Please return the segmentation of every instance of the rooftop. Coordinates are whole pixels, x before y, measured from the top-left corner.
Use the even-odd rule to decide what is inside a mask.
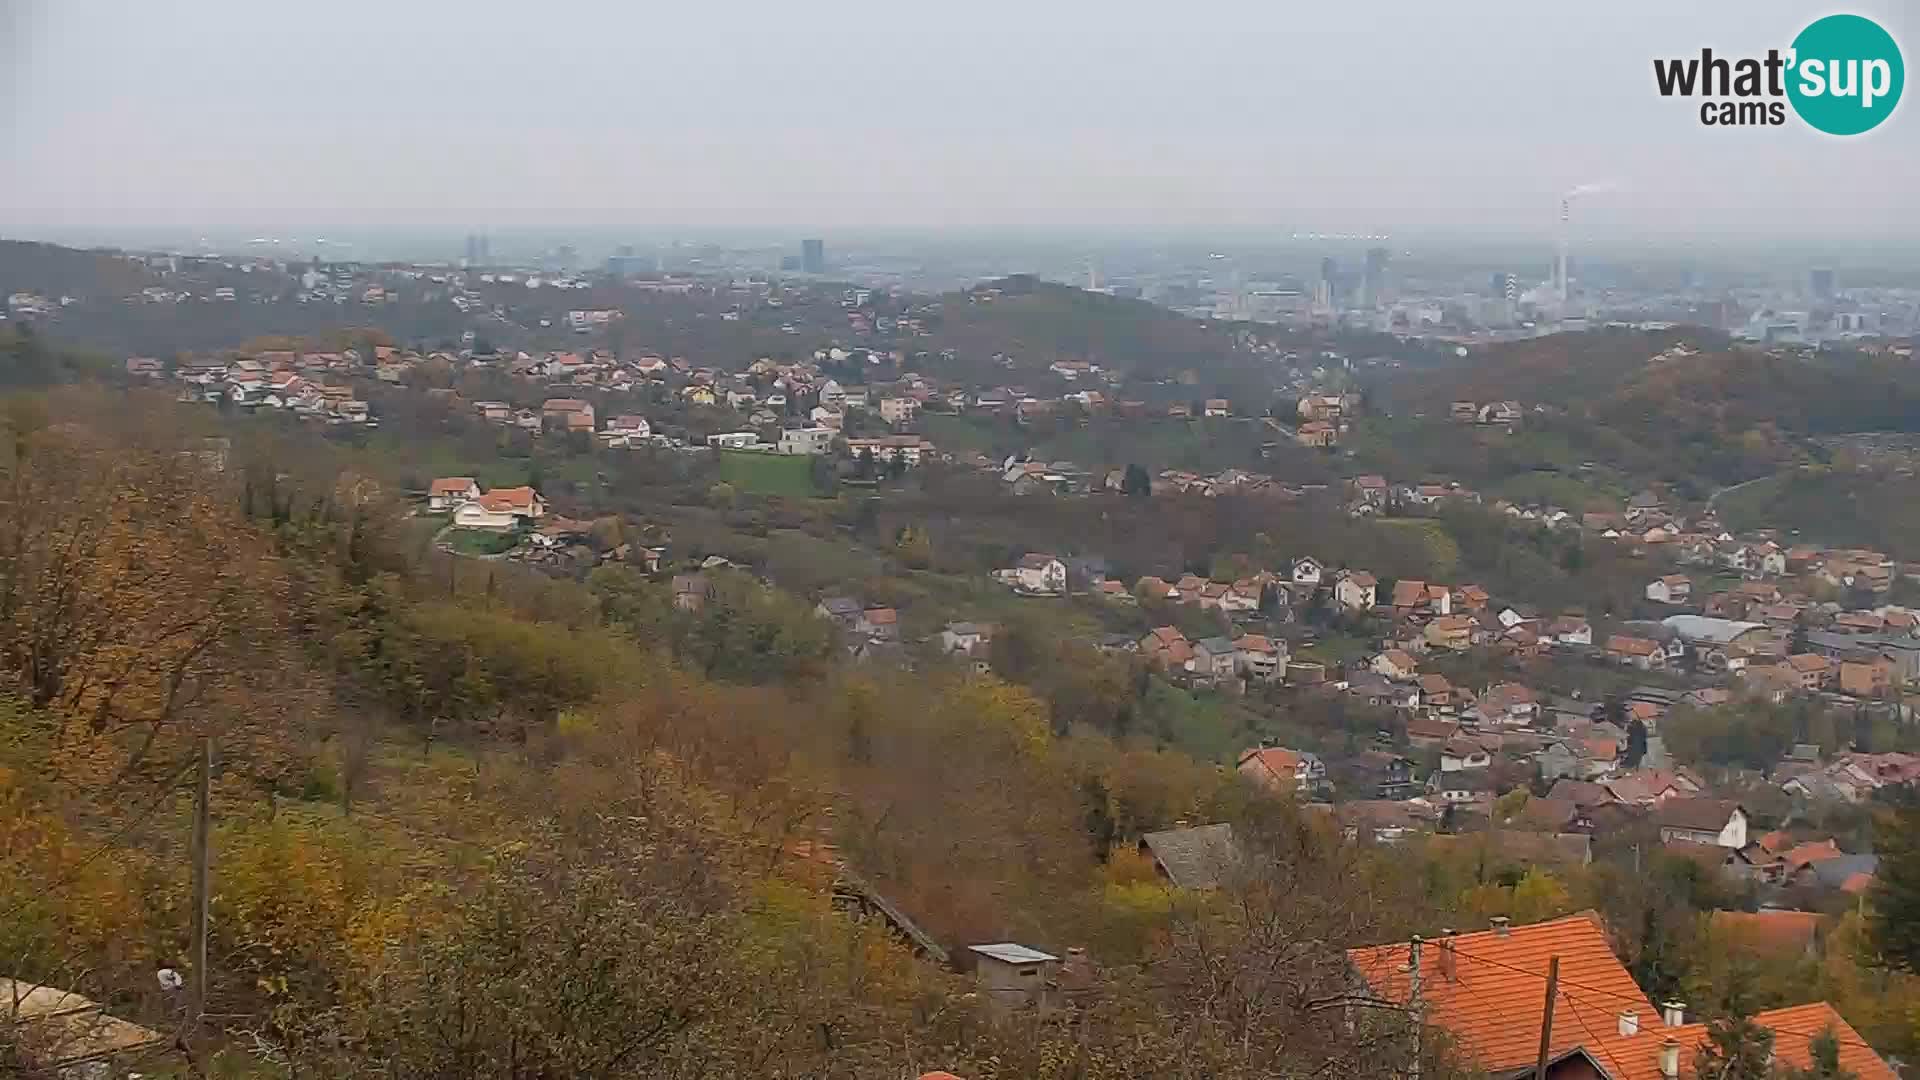
[[[968,946],[969,951],[1009,964],[1021,965],[1058,961],[1058,957],[1014,943],[1003,942]]]

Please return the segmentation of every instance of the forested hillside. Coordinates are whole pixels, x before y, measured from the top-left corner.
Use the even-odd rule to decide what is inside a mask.
[[[1857,431],[1911,431],[1920,429],[1920,377],[1906,360],[1845,353],[1809,356],[1739,345],[1695,331],[1650,335],[1620,330],[1560,335],[1494,346],[1455,366],[1411,374],[1381,391],[1401,414],[1424,414],[1431,422],[1431,439],[1441,448],[1466,436],[1444,431],[1452,401],[1516,401],[1527,411],[1524,428],[1566,448],[1574,461],[1602,461],[1630,475],[1672,483],[1703,496],[1717,486],[1739,482],[1824,456],[1810,438]],[[1538,464],[1564,465],[1522,440],[1513,452]],[[1470,468],[1466,455],[1451,450],[1449,460]]]
[[[1348,1035],[1310,1000],[1340,991],[1340,943],[1405,931],[1407,908],[1368,901],[1396,878],[1208,766],[1084,733],[1057,735],[1041,701],[993,678],[896,676],[846,669],[804,607],[746,578],[721,579],[699,618],[674,611],[664,585],[609,569],[582,585],[432,553],[386,488],[300,435],[241,434],[224,454],[198,453],[214,419],[159,398],[77,387],[8,401],[0,509],[0,653],[12,691],[0,716],[0,943],[14,976],[75,988],[179,1040],[148,1073],[219,1067],[223,1075],[895,1075],[939,1064],[979,1077],[1271,1075],[1278,1062],[1354,1075],[1398,1075],[1389,1016]],[[1103,967],[1074,1028],[997,1024],[963,982],[913,956],[877,921],[854,920],[828,903],[837,859],[856,868],[947,946],[994,939],[1089,947]],[[1117,841],[1182,818],[1234,821],[1270,867],[1217,901],[1169,896]],[[202,744],[212,749],[212,924],[205,1022],[154,981],[157,968],[191,970],[191,784]]]

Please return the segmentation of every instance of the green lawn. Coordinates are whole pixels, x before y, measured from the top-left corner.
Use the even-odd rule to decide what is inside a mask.
[[[474,529],[453,529],[446,534],[445,542],[450,549],[458,554],[473,556],[495,555],[503,553],[515,547],[519,539],[513,534]]]
[[[812,477],[812,458],[804,455],[785,455],[743,451],[721,450],[719,454],[720,478],[743,494],[772,495],[803,498],[812,497],[815,493]]]

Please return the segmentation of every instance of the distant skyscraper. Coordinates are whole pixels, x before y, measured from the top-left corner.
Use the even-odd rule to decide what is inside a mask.
[[[1331,256],[1322,257],[1320,279],[1316,295],[1322,306],[1330,308],[1338,303],[1339,297],[1338,277],[1339,273],[1337,261]]]
[[[1827,301],[1832,299],[1835,291],[1835,272],[1829,268],[1815,268],[1810,271],[1810,290],[1812,295],[1816,300]]]
[[[1371,305],[1380,303],[1384,297],[1387,269],[1390,256],[1387,248],[1375,247],[1366,252],[1363,276],[1363,285],[1366,303]]]
[[[1503,272],[1494,272],[1490,277],[1490,291],[1493,295],[1510,300],[1517,300],[1518,290],[1517,278],[1514,274]]]
[[[471,266],[485,266],[489,260],[489,238],[484,234],[468,234],[466,241],[466,263]]]
[[[824,241],[820,239],[803,239],[802,244],[801,262],[804,272],[812,274],[825,273],[826,261],[824,251]]]

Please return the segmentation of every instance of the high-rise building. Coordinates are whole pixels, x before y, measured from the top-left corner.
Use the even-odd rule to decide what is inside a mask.
[[[824,273],[826,268],[824,249],[824,241],[820,239],[804,239],[802,243],[801,264],[804,272],[812,274]]]
[[[1340,293],[1338,280],[1339,274],[1337,261],[1331,256],[1322,257],[1320,279],[1316,294],[1323,307],[1331,308],[1339,303]]]
[[[1822,301],[1832,300],[1835,289],[1835,272],[1830,268],[1814,268],[1810,271],[1809,280],[1811,294],[1815,300]]]
[[[487,264],[490,256],[489,249],[489,238],[484,234],[476,233],[466,236],[466,263],[470,266],[483,266]]]
[[[1506,272],[1495,272],[1490,275],[1489,290],[1492,295],[1503,298],[1510,301],[1517,300],[1518,292],[1517,276]]]
[[[1365,302],[1369,305],[1377,305],[1384,300],[1387,271],[1390,255],[1388,249],[1381,247],[1373,247],[1366,252],[1362,284],[1365,294]]]

